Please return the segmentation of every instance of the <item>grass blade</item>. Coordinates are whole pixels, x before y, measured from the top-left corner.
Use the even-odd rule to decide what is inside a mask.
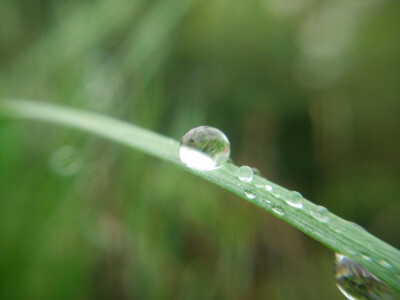
[[[128,123],[94,113],[47,103],[13,99],[11,100],[0,100],[0,110],[3,116],[24,119],[42,121],[67,126],[88,132],[134,148],[148,154],[163,160],[168,161],[231,192],[273,214],[335,251],[345,255],[366,268],[395,289],[400,291],[400,251],[347,221],[329,212],[329,222],[320,222],[308,212],[316,206],[311,202],[304,199],[304,209],[299,209],[288,205],[278,196],[264,189],[256,189],[253,183],[244,183],[238,180],[236,173],[238,167],[233,164],[228,164],[214,171],[198,171],[188,168],[180,163],[178,155],[179,142],[175,140]],[[273,187],[274,191],[284,194],[288,192],[285,188],[266,180],[265,182]],[[245,194],[244,189],[253,189],[256,195],[255,199],[248,199]],[[281,209],[280,213],[275,209],[278,204]],[[262,180],[257,175],[255,180]]]

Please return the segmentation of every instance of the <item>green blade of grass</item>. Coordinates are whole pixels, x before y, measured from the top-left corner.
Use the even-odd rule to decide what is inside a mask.
[[[72,108],[68,108],[52,104],[31,101],[10,99],[12,100],[0,100],[0,108],[1,116],[49,122],[79,129],[114,141],[131,147],[158,158],[172,163],[227,190],[273,214],[288,223],[325,245],[334,251],[345,255],[366,268],[395,289],[400,291],[400,251],[351,223],[331,213],[328,222],[322,222],[313,217],[309,211],[316,206],[304,198],[304,207],[300,209],[288,205],[276,192],[283,195],[288,191],[284,188],[267,180],[265,182],[273,187],[274,194],[264,189],[256,188],[254,183],[244,183],[237,178],[236,173],[238,167],[233,164],[228,164],[214,171],[199,171],[188,168],[180,162],[178,154],[179,142],[175,140],[128,123],[94,113]],[[252,190],[256,197],[249,200],[244,193],[248,188]],[[265,179],[255,176],[255,182]],[[275,208],[279,207],[279,211]]]

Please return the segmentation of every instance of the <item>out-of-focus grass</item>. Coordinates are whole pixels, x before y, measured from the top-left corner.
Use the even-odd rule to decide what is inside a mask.
[[[231,1],[170,1],[172,9],[162,1],[93,1],[55,2],[2,0],[0,4],[0,96],[37,98],[101,111],[178,138],[191,127],[206,124],[221,128],[231,139],[234,162],[257,166],[266,177],[297,190],[336,213],[358,223],[396,247],[400,247],[399,228],[399,121],[400,37],[397,33],[400,26],[400,7],[397,1],[364,3],[328,1],[322,4],[305,1],[303,6],[279,6],[277,1],[250,1],[238,3]],[[192,298],[247,299],[252,298],[287,299],[339,299],[332,273],[332,254],[303,235],[258,209],[181,171],[142,155],[75,132],[41,125],[21,125],[4,122],[0,124],[0,296],[5,299],[63,299],[80,298],[145,299]],[[85,159],[81,170],[70,177],[59,176],[50,169],[47,162],[53,152],[66,145],[74,146]],[[353,32],[341,47],[335,27],[339,23],[343,31]],[[332,20],[322,27],[321,20]]]

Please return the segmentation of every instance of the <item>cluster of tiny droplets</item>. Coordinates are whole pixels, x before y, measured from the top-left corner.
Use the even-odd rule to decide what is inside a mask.
[[[230,145],[229,141],[223,132],[215,128],[206,126],[200,126],[189,131],[183,136],[179,152],[180,158],[183,163],[191,168],[204,171],[214,170],[222,166],[230,160]],[[276,215],[281,216],[285,216],[285,209],[283,203],[296,209],[301,209],[304,207],[303,198],[301,194],[295,191],[284,193],[283,190],[275,189],[264,179],[260,177],[260,173],[257,169],[246,166],[241,166],[237,171],[237,176],[239,180],[245,184],[253,184],[256,188],[264,190],[272,194],[275,198],[284,200],[284,202],[278,201],[272,202],[264,198],[262,204],[270,209]],[[316,205],[309,208],[309,214],[318,221],[325,223],[330,220],[330,213],[325,207]],[[243,191],[246,198],[252,200],[257,198],[257,192],[252,186],[244,186]],[[379,264],[386,268],[393,269],[393,265],[385,260],[380,260]],[[346,287],[342,287],[341,283],[337,283],[340,290],[346,295],[354,291],[345,291]],[[372,258],[365,254],[360,256],[367,261],[372,262]],[[381,285],[384,283],[377,279],[373,283]],[[352,266],[356,265],[355,263],[346,258],[350,263],[347,263]],[[254,184],[254,173],[258,176]],[[341,230],[336,228],[335,231],[341,234]],[[349,267],[344,264],[344,269]],[[357,264],[357,268],[363,268]],[[400,279],[400,274],[396,276]],[[383,288],[385,294],[387,291]]]

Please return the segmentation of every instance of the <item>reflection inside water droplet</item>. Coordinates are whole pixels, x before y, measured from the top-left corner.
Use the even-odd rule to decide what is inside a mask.
[[[180,160],[189,167],[198,170],[213,170],[218,168],[225,164],[228,160],[230,155],[230,144],[228,139],[223,132],[215,128],[207,126],[200,126],[190,130],[182,137],[179,152]]]
[[[394,300],[396,296],[394,291],[387,285],[366,269],[343,255],[335,253],[335,275],[336,283],[340,291],[349,299],[384,299],[388,300],[390,299]]]

